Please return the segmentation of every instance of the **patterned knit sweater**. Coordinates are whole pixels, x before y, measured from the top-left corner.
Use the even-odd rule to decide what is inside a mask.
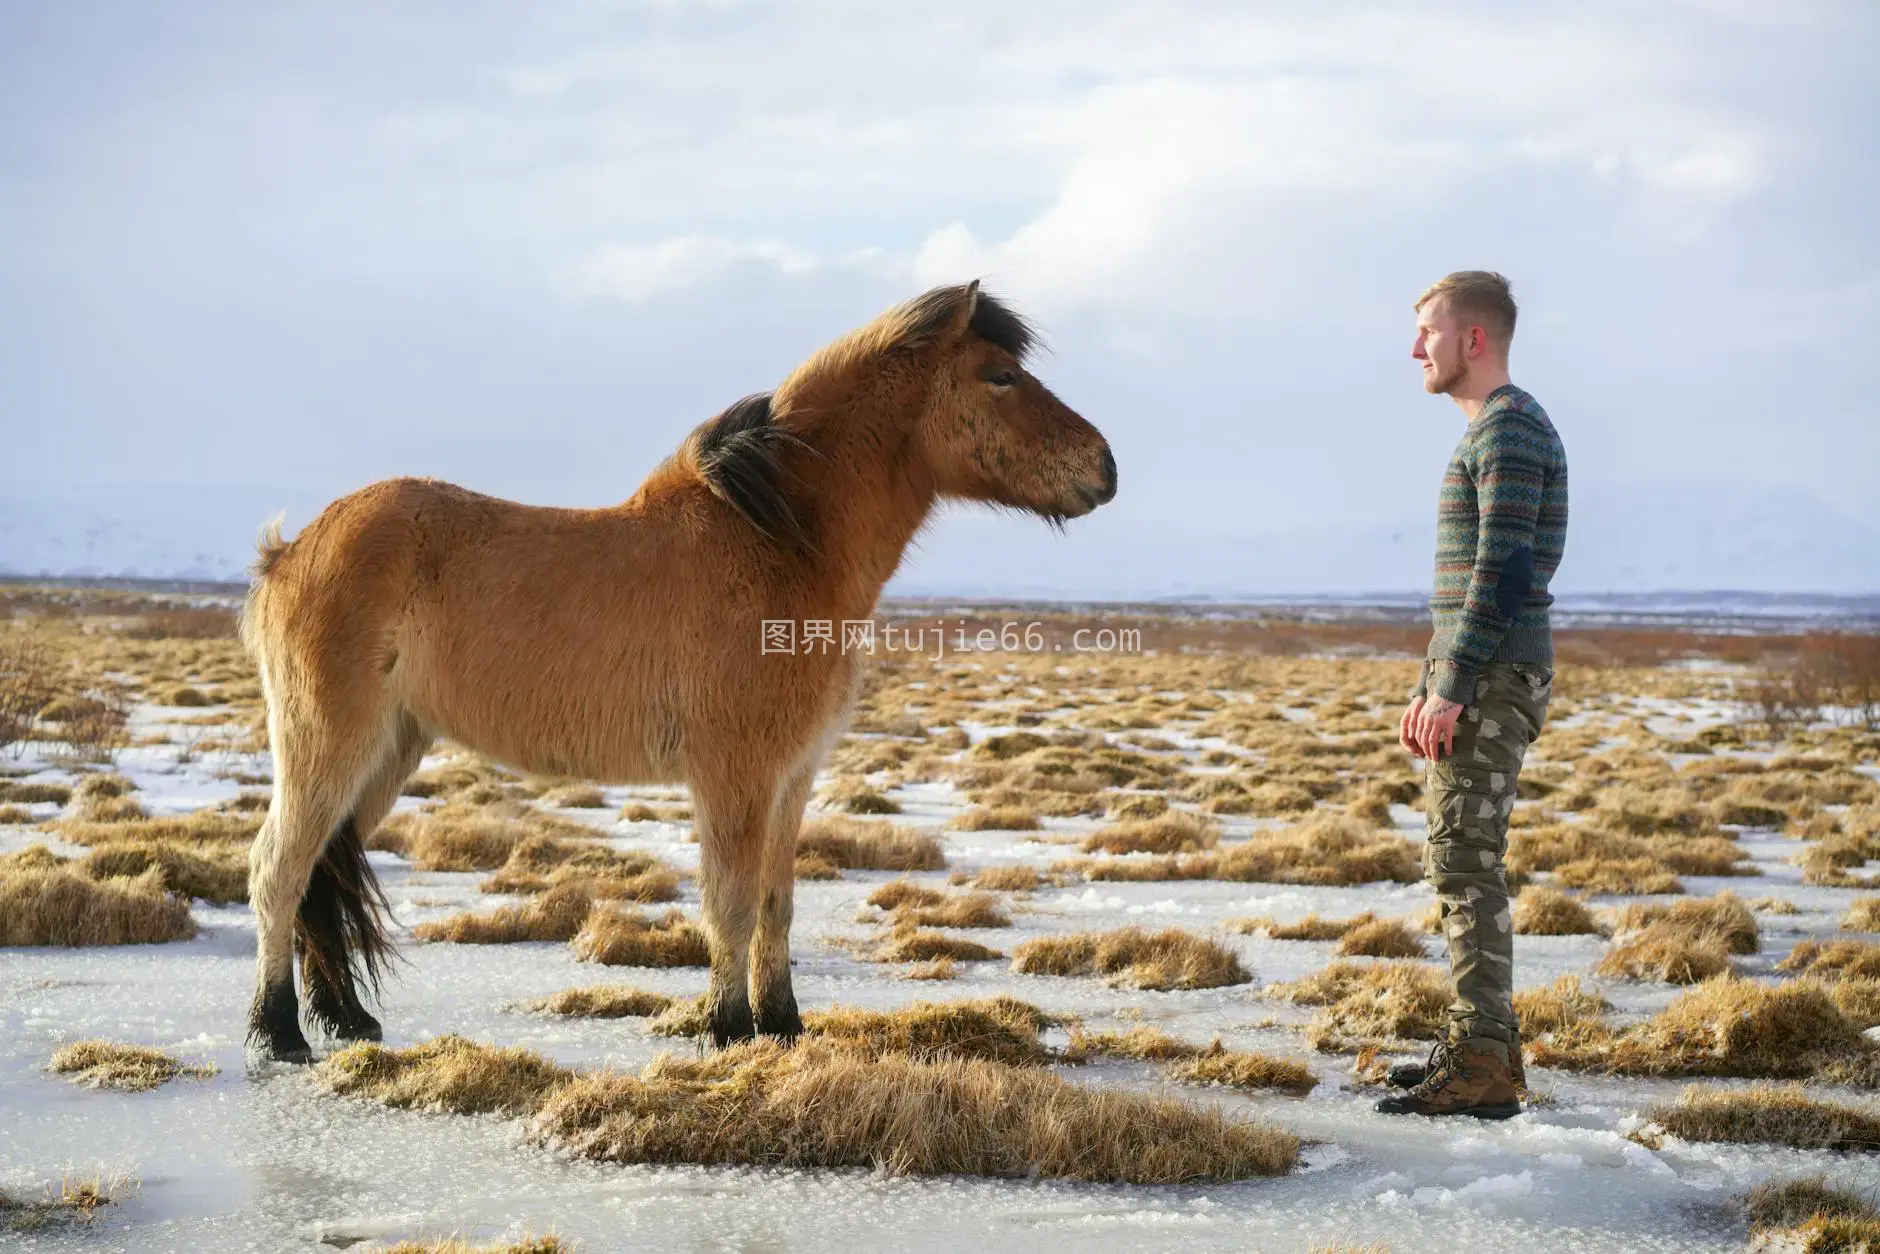
[[[1430,600],[1434,629],[1419,695],[1428,687],[1451,701],[1471,704],[1480,667],[1491,661],[1550,663],[1553,658],[1548,586],[1564,552],[1568,514],[1568,478],[1564,447],[1546,413],[1530,394],[1510,384],[1494,390],[1467,428],[1445,472],[1439,500],[1434,594]]]

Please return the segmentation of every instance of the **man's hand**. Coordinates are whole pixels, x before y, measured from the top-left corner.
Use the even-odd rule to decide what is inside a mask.
[[[1418,744],[1413,738],[1417,720],[1423,707],[1425,699],[1422,695],[1412,699],[1400,719],[1399,739],[1400,745],[1415,756],[1423,756]]]
[[[1410,739],[1414,752],[1429,760],[1438,761],[1453,749],[1455,730],[1463,705],[1432,694],[1415,709],[1414,718],[1410,718]]]

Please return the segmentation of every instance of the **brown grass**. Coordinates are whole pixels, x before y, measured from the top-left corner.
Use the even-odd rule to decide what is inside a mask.
[[[1084,933],[1035,939],[1022,944],[1015,953],[1012,970],[1022,974],[1071,976],[1098,975],[1108,976],[1113,984],[1151,990],[1212,988],[1247,983],[1252,978],[1232,951],[1214,941],[1174,928],[1152,933],[1136,926],[1105,933]]]
[[[1337,1043],[1339,1037],[1425,1040],[1435,1038],[1445,1023],[1452,992],[1446,980],[1431,966],[1408,963],[1362,963],[1342,960],[1296,981],[1268,986],[1267,994],[1295,1004],[1323,1007],[1312,1034],[1325,1046]]]
[[[827,817],[806,822],[798,836],[798,860],[813,856],[844,870],[928,871],[945,869],[945,857],[937,837],[897,825],[839,817]]]
[[[747,1163],[794,1167],[863,1167],[889,1174],[954,1174],[1167,1184],[1282,1174],[1296,1161],[1298,1142],[1291,1134],[1181,1102],[1071,1084],[1043,1070],[976,1060],[923,1062],[896,1054],[868,1060],[813,1039],[790,1050],[764,1040],[694,1060],[664,1056],[635,1077],[606,1073],[585,1076],[553,1095],[529,1126],[535,1140],[556,1142],[581,1157],[621,1162]]]
[[[608,965],[655,967],[709,966],[709,953],[704,933],[675,908],[656,920],[639,913],[598,906],[590,911],[571,944],[578,959]]]
[[[1148,1061],[1167,1061],[1191,1058],[1203,1052],[1205,1048],[1146,1025],[1138,1024],[1125,1031],[1108,1030],[1092,1032],[1080,1027],[1073,1028],[1069,1042],[1061,1055],[1061,1062],[1083,1063],[1094,1057],[1112,1057]]]
[[[571,840],[538,834],[524,837],[513,846],[502,867],[479,886],[487,893],[539,893],[558,886],[580,883],[592,897],[652,904],[677,900],[682,874],[650,854],[638,851],[621,852],[598,842]]]
[[[163,886],[185,897],[201,899],[214,905],[248,901],[248,858],[246,849],[232,844],[206,845],[166,841],[125,841],[96,846],[76,866],[93,879],[140,876],[153,866],[159,869]]]
[[[1880,897],[1869,896],[1855,899],[1850,905],[1847,913],[1841,917],[1839,926],[1846,930],[1868,932],[1880,932]]]
[[[1376,916],[1369,911],[1347,919],[1325,919],[1313,913],[1294,923],[1282,924],[1267,916],[1247,917],[1227,920],[1223,925],[1225,929],[1241,934],[1266,933],[1270,939],[1302,941],[1330,941],[1340,939],[1353,929],[1376,921]]]
[[[1002,952],[972,940],[951,936],[943,932],[917,929],[909,925],[896,928],[892,935],[864,955],[868,961],[883,963],[917,962],[930,963],[946,960],[965,962],[997,960],[1005,956]]]
[[[54,1053],[46,1069],[69,1077],[75,1082],[93,1088],[105,1088],[135,1092],[153,1089],[180,1076],[205,1079],[217,1073],[213,1064],[187,1065],[167,1053],[151,1047],[123,1044],[100,1039],[76,1042],[62,1047]]]
[[[978,1059],[1013,1066],[1038,1066],[1051,1061],[1051,1054],[1038,1037],[1043,1028],[1055,1021],[1034,1005],[1006,995],[982,1000],[938,1003],[923,1001],[887,1012],[838,1006],[804,1015],[805,1029],[816,1038],[859,1057],[878,1058],[894,1053],[925,1062]]]
[[[1587,859],[1562,864],[1554,869],[1554,882],[1562,887],[1613,895],[1656,895],[1684,892],[1682,882],[1661,863],[1649,857],[1622,860]]]
[[[1515,992],[1514,1007],[1525,1039],[1531,1040],[1574,1024],[1598,1021],[1612,1006],[1597,993],[1584,987],[1577,975],[1568,974],[1558,977],[1551,985]]]
[[[1530,886],[1521,890],[1513,905],[1514,932],[1521,935],[1571,935],[1600,934],[1602,930],[1591,912],[1580,900],[1552,888],[1541,886]]]
[[[545,806],[563,808],[594,809],[607,808],[608,802],[604,793],[599,787],[585,784],[570,784],[553,788],[543,794],[538,801]]]
[[[49,1186],[42,1200],[27,1200],[0,1192],[0,1231],[27,1233],[42,1232],[59,1222],[90,1223],[103,1206],[114,1204],[123,1193],[135,1190],[135,1181],[120,1173],[98,1173],[85,1178],[64,1173],[56,1186]]]
[[[45,782],[0,780],[0,802],[22,804],[54,803],[62,806],[68,802],[72,795],[72,789],[62,784]]]
[[[336,1094],[371,1098],[388,1106],[466,1114],[499,1113],[519,1116],[536,1110],[550,1093],[572,1081],[574,1073],[526,1050],[486,1045],[448,1034],[405,1049],[391,1049],[375,1043],[354,1044],[328,1057],[313,1070],[317,1081]]]
[[[1027,831],[1040,830],[1042,825],[1037,815],[1028,807],[1017,805],[1004,805],[995,807],[974,807],[954,817],[949,826],[957,830],[972,831]]]
[[[901,975],[903,979],[918,981],[946,981],[956,979],[958,975],[957,967],[952,957],[943,957],[916,964]]]
[[[1302,1097],[1317,1085],[1319,1078],[1301,1063],[1249,1051],[1224,1050],[1217,1040],[1212,1047],[1189,1058],[1172,1063],[1165,1071],[1169,1077],[1182,1082],[1215,1085],[1250,1091],[1274,1089]]]
[[[1081,844],[1082,852],[1119,854],[1140,853],[1165,854],[1197,852],[1213,848],[1219,840],[1219,827],[1198,816],[1180,811],[1172,811],[1155,818],[1130,820],[1117,823],[1091,834]]]
[[[617,985],[593,985],[567,990],[529,1003],[524,1007],[529,1011],[567,1017],[591,1018],[653,1017],[671,1008],[676,999],[669,995]]]
[[[1390,831],[1371,828],[1342,815],[1319,814],[1293,829],[1257,833],[1246,841],[1201,854],[1143,858],[1085,860],[1074,867],[1090,879],[1102,881],[1212,880],[1320,885],[1351,885],[1382,881],[1413,883],[1421,876],[1414,844]]]
[[[152,868],[136,878],[93,881],[64,868],[8,870],[0,873],[0,946],[87,946],[162,943],[193,938],[197,931],[187,900],[166,891],[160,869]]]
[[[414,930],[415,939],[428,943],[491,944],[570,941],[582,930],[595,899],[584,883],[575,882],[560,885],[523,904],[502,907],[488,913],[462,912],[440,920],[419,924]]]
[[[1830,1184],[1825,1175],[1786,1181],[1766,1181],[1753,1189],[1742,1199],[1760,1248],[1762,1239],[1774,1238],[1776,1248],[1795,1251],[1799,1254],[1851,1254],[1880,1247],[1880,1217],[1868,1197]]]
[[[98,822],[62,819],[55,824],[57,835],[66,842],[90,846],[143,841],[197,844],[216,842],[245,843],[253,839],[263,821],[260,815],[203,810],[187,814],[124,821]]]
[[[369,848],[387,849],[409,859],[416,869],[428,871],[461,872],[498,869],[504,865],[528,832],[519,824],[480,814],[470,807],[457,805],[425,815],[398,814],[381,826],[368,843]]]
[[[376,1250],[374,1254],[574,1254],[576,1247],[552,1234],[538,1236],[526,1236],[514,1241],[473,1245],[456,1238],[448,1238],[436,1241],[402,1241],[395,1245]]]
[[[1622,938],[1594,965],[1593,972],[1607,977],[1657,981],[1674,984],[1695,984],[1730,970],[1728,943],[1722,933],[1695,931],[1668,920],[1660,920]]]
[[[1816,1098],[1796,1085],[1759,1084],[1745,1089],[1720,1089],[1709,1086],[1691,1086],[1674,1102],[1655,1103],[1644,1114],[1671,1135],[1693,1142],[1741,1142],[1779,1144],[1799,1149],[1856,1150],[1880,1149],[1880,1111]]]
[[[793,875],[796,880],[807,881],[821,881],[838,880],[842,878],[842,869],[838,864],[819,854],[800,854],[795,858]]]
[[[904,879],[883,886],[870,895],[868,904],[889,910],[893,921],[899,926],[969,928],[1003,928],[1011,926],[1011,919],[991,894],[980,892],[956,895],[917,885]]]
[[[1832,980],[1847,978],[1880,979],[1880,944],[1848,939],[1824,941],[1806,939],[1799,942],[1777,967],[1781,971],[1803,973]]]
[[[982,868],[968,882],[973,889],[993,891],[1032,892],[1048,881],[1032,866],[1020,864]]]
[[[1870,1081],[1874,1070],[1873,1048],[1817,981],[1795,979],[1771,987],[1725,974],[1692,987],[1655,1016],[1619,1031],[1598,1023],[1572,1024],[1545,1040],[1529,1042],[1529,1060],[1535,1064],[1621,1075],[1663,1076],[1672,1075],[1784,1079],[1814,1076]]]
[[[1613,930],[1623,933],[1659,923],[1672,925],[1697,934],[1712,934],[1722,937],[1730,953],[1740,955],[1754,954],[1761,948],[1758,927],[1753,911],[1733,893],[1727,891],[1710,898],[1694,898],[1672,903],[1646,903],[1629,905],[1613,912]]]
[[[1381,958],[1423,958],[1427,956],[1421,937],[1403,919],[1375,919],[1354,926],[1341,937],[1333,952],[1339,956],[1365,956]]]

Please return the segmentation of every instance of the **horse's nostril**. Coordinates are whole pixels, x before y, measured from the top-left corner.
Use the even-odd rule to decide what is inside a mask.
[[[1103,450],[1101,466],[1104,484],[1103,499],[1106,502],[1115,496],[1117,485],[1117,468],[1112,451],[1107,447]]]

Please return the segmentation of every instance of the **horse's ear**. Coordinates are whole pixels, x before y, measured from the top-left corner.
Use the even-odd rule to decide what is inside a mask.
[[[964,339],[969,333],[978,306],[980,282],[976,277],[967,284],[955,310],[948,329],[949,340],[956,341]]]

